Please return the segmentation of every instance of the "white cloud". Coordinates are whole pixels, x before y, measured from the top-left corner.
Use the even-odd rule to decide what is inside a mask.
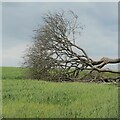
[[[2,3],[0,3],[0,66],[2,66]]]
[[[2,2],[119,2],[119,0],[2,0]]]
[[[118,34],[117,29],[116,27],[116,31],[114,31],[105,26],[102,26],[98,20],[94,17],[93,16],[89,16],[85,15],[87,16],[82,17],[85,24],[87,26],[82,34],[82,35],[79,39],[77,44],[84,48],[87,51],[88,55],[89,55],[94,58],[101,58],[103,56],[113,57],[117,57],[118,55]],[[115,20],[114,22],[116,22]]]
[[[2,66],[21,66],[23,59],[22,57],[24,56],[24,53],[28,44],[29,43],[24,44],[26,43],[22,43],[18,45],[11,48],[5,49],[3,49],[2,62],[3,60]]]
[[[85,49],[90,57],[91,57],[95,59],[99,59],[104,56],[111,57],[117,57],[118,53],[118,47],[117,18],[117,12],[116,14],[117,8],[117,3],[74,3],[37,3],[33,2],[34,3],[15,3],[9,4],[11,3],[5,3],[4,6],[4,20],[3,25],[4,29],[3,36],[4,34],[3,44],[4,48],[3,49],[3,65],[8,66],[13,66],[20,65],[19,63],[22,61],[21,56],[23,55],[23,51],[26,47],[27,42],[30,42],[27,40],[30,40],[33,33],[32,32],[33,28],[41,22],[41,16],[49,10],[55,12],[53,11],[58,11],[61,9],[67,11],[71,9],[72,10],[80,17],[80,22],[86,26],[86,27],[82,35],[77,42],[77,45],[79,45]]]

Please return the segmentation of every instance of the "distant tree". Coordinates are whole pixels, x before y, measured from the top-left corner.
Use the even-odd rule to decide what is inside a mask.
[[[109,69],[105,69],[104,66],[108,64],[111,64],[120,63],[120,58],[114,59],[112,59],[104,57],[98,61],[95,61],[88,56],[84,49],[83,49],[77,45],[76,44],[76,36],[78,36],[81,32],[83,28],[83,26],[78,23],[78,16],[72,11],[70,11],[66,13],[64,11],[60,12],[52,13],[45,14],[43,18],[43,25],[41,25],[37,30],[33,30],[35,31],[34,41],[32,45],[28,49],[24,57],[24,66],[28,68],[29,70],[29,77],[37,79],[42,79],[60,81],[68,81],[77,79],[81,79],[89,75],[89,77],[96,71],[97,73],[108,72],[120,74],[120,71],[114,71]],[[87,70],[86,74],[85,76],[80,78],[80,72]],[[96,76],[95,74],[94,79]]]

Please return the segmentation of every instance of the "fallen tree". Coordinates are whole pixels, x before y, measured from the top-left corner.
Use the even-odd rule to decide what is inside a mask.
[[[37,79],[42,79],[60,81],[73,81],[77,79],[78,80],[85,80],[85,76],[89,76],[90,81],[94,79],[98,79],[98,74],[105,72],[114,73],[116,73],[119,78],[120,71],[116,71],[103,68],[108,64],[113,64],[120,63],[120,58],[114,59],[109,58],[105,57],[101,58],[98,62],[89,57],[84,49],[76,45],[76,38],[77,34],[80,34],[82,29],[83,29],[83,26],[78,23],[78,16],[70,10],[67,14],[63,11],[64,12],[58,13],[58,12],[53,14],[51,13],[46,14],[43,18],[43,25],[42,25],[36,30],[34,30],[35,32],[34,42],[32,46],[28,48],[28,49],[24,57],[25,63],[24,61],[24,66],[28,68],[29,68],[29,77]],[[80,75],[82,71],[87,71],[85,75],[81,77]],[[96,74],[93,79],[92,76],[93,78],[92,72],[93,74],[96,70],[97,76]],[[100,76],[99,79],[101,79]]]

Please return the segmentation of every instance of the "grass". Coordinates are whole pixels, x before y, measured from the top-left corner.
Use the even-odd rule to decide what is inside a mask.
[[[24,72],[25,74],[25,69],[24,69],[20,67],[2,67],[2,79],[23,79],[25,77]]]
[[[2,108],[3,117],[8,118],[117,118],[118,114],[118,87],[112,84],[104,84],[88,83],[68,82],[70,83],[64,82],[58,83],[42,81],[35,80],[23,79],[24,75],[24,69],[21,68],[3,67],[3,78],[2,82],[3,94],[2,93],[3,104]]]

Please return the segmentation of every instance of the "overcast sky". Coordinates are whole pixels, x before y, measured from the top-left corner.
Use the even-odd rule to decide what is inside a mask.
[[[54,3],[46,2],[48,3],[34,2],[25,2],[17,3],[10,2],[12,3],[3,3],[2,6],[2,38],[3,41],[2,46],[3,54],[2,59],[3,57],[3,61],[2,65],[5,66],[20,66],[22,62],[22,57],[26,48],[26,46],[31,44],[33,35],[33,31],[32,30],[36,29],[38,25],[42,23],[42,19],[40,18],[44,15],[43,14],[49,11],[53,12],[56,11],[61,11],[61,9],[65,11],[73,10],[79,17],[79,19],[80,23],[86,26],[83,31],[78,41],[77,39],[77,44],[81,47],[86,50],[89,56],[95,59],[99,59],[104,56],[113,58],[117,58],[118,54],[118,3],[112,2],[114,3],[106,2],[88,2],[84,3],[80,2],[76,3],[74,2],[70,3],[57,3],[59,2]]]

